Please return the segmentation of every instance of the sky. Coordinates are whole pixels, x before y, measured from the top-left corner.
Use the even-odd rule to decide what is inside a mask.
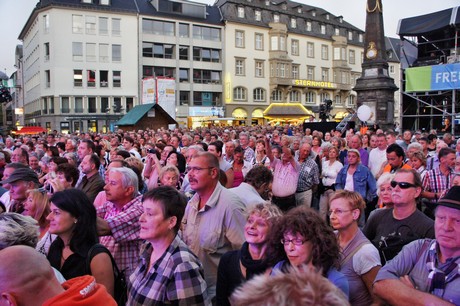
[[[1,20],[2,24],[1,28],[2,36],[0,47],[0,70],[10,75],[15,71],[14,64],[14,54],[16,45],[20,43],[17,39],[20,33],[38,0],[0,0],[0,11],[2,16]],[[404,18],[416,16],[430,13],[459,5],[459,0],[437,0],[433,1],[423,0],[383,0],[383,9],[385,32],[385,36],[397,37],[396,33],[399,20]],[[294,2],[302,3],[322,8],[337,16],[342,15],[345,21],[363,30],[365,29],[365,16],[366,0],[298,0]],[[213,4],[215,0],[195,0],[192,2],[197,2]]]

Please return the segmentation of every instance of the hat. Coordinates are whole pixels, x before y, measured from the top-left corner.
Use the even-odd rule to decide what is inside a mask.
[[[348,149],[348,153],[352,152],[356,154],[357,154],[358,157],[360,157],[360,152],[356,149]]]
[[[22,181],[33,182],[37,184],[39,184],[38,176],[37,175],[32,169],[28,168],[18,168],[20,169],[15,169],[13,173],[9,176],[9,178],[0,182],[1,184],[9,183],[7,184],[12,183],[18,181]]]
[[[452,186],[448,191],[445,196],[438,201],[437,204],[438,205],[444,206],[456,209],[460,209],[460,186]]]

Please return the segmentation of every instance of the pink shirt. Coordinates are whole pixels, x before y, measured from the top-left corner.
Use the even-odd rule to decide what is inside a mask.
[[[272,188],[273,195],[279,197],[284,197],[289,196],[295,193],[297,188],[297,184],[299,176],[299,170],[292,166],[291,162],[283,164],[281,160],[275,158],[271,164],[273,171],[274,178]]]

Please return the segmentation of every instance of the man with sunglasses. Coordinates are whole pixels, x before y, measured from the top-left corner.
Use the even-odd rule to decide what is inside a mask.
[[[453,186],[443,198],[439,200],[435,213],[435,231],[436,239],[423,239],[412,242],[403,249],[401,253],[379,271],[374,283],[374,293],[379,297],[392,305],[419,305],[422,301],[424,305],[460,305],[460,299],[460,190],[460,186]]]
[[[416,170],[412,169],[399,169],[391,183],[392,189],[392,200],[395,207],[388,209],[380,209],[374,212],[369,218],[365,226],[363,231],[366,237],[379,249],[383,265],[395,256],[402,248],[406,244],[414,240],[424,238],[434,238],[434,234],[433,221],[417,209],[417,201],[422,191],[422,185],[420,176]]]

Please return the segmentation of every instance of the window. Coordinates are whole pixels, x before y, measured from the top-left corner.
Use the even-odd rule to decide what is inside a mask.
[[[292,65],[292,78],[294,79],[298,79],[299,77],[299,65]]]
[[[104,17],[99,17],[99,35],[108,35],[108,18]]]
[[[258,50],[263,50],[263,34],[257,33],[255,35],[255,49]]]
[[[100,87],[108,87],[108,71],[106,70],[100,70],[99,75]]]
[[[96,33],[96,17],[94,16],[86,16],[86,25],[85,23],[86,30],[86,34],[95,35]]]
[[[48,112],[48,105],[47,107],[48,103],[47,98],[43,98],[42,100],[43,102],[43,114],[47,114]]]
[[[182,60],[188,60],[189,58],[189,47],[187,46],[179,46],[179,59]]]
[[[172,11],[176,13],[182,13],[182,3],[174,2],[172,2]]]
[[[282,101],[282,94],[281,90],[274,90],[272,93],[272,101]]]
[[[294,40],[291,40],[291,54],[297,56],[299,55],[299,42],[300,41],[292,39]]]
[[[280,36],[279,41],[280,43],[279,50],[284,51],[286,51],[286,38],[284,36]]]
[[[147,42],[143,42],[143,56],[146,57],[162,58],[171,59],[175,57],[174,54],[174,47],[173,45],[161,44],[155,44]]]
[[[155,20],[145,19],[143,19],[142,24],[142,28],[144,33],[168,36],[173,36],[175,35],[174,28],[174,23],[172,22],[167,22]]]
[[[321,34],[326,34],[326,25],[321,25],[320,30],[321,28]]]
[[[179,23],[179,37],[189,37],[189,25],[187,24]]]
[[[207,27],[193,25],[193,37],[194,39],[198,39],[214,41],[221,41],[221,34],[220,29]]]
[[[255,12],[255,20],[257,21],[261,21],[261,11],[257,10]]]
[[[355,51],[353,50],[349,50],[349,63],[351,64],[355,64]]]
[[[329,69],[327,68],[322,68],[322,72],[321,79],[323,81],[329,81]]]
[[[96,51],[96,44],[94,43],[86,43],[86,61],[91,62],[93,62],[97,60]]]
[[[316,16],[316,12],[317,11],[313,10],[312,9],[311,14],[314,18]]]
[[[340,95],[336,95],[335,98],[335,104],[340,105],[344,104],[342,102],[342,100]]]
[[[244,59],[236,59],[235,62],[235,74],[240,76],[245,75]]]
[[[123,105],[122,107],[121,97],[114,97],[113,100],[114,104],[113,108],[114,106],[114,112],[119,113],[123,111]]]
[[[278,14],[274,14],[273,19],[273,20],[275,23],[279,23],[280,16]]]
[[[121,87],[121,71],[113,71],[112,74],[112,86],[115,87]]]
[[[390,74],[394,74],[395,72],[395,66],[394,65],[390,65],[389,68]]]
[[[44,15],[43,18],[43,25],[44,33],[49,33],[50,24],[49,21],[50,21],[49,19],[49,15]]]
[[[329,20],[330,19],[330,15],[328,14],[326,14],[326,19]]]
[[[109,103],[109,98],[107,97],[102,97],[100,98],[101,104],[101,113],[106,113],[110,112]]]
[[[311,42],[307,42],[307,57],[312,58],[314,58],[314,43]]]
[[[290,102],[299,102],[300,100],[300,92],[296,90],[294,90],[290,92]]]
[[[338,36],[340,35],[340,29],[339,28],[335,28],[335,35]]]
[[[239,18],[245,18],[245,14],[244,7],[238,7],[238,13],[237,13]]]
[[[121,45],[114,45],[116,44],[112,45],[112,61],[115,62],[121,62]]]
[[[82,87],[83,71],[81,70],[74,70],[74,86],[77,87]]]
[[[211,71],[211,83],[216,84],[221,84],[221,72],[219,71]]]
[[[61,97],[61,113],[68,113],[70,112],[70,108],[69,97]]]
[[[179,70],[179,81],[182,82],[189,82],[189,69],[181,68]]]
[[[307,66],[307,79],[310,80],[314,80],[315,78],[314,72],[315,68],[314,66]]]
[[[50,70],[45,70],[45,87],[48,88],[50,87]]]
[[[270,38],[271,42],[271,50],[278,50],[279,46],[278,45],[278,41],[279,37],[277,36],[273,36]]]
[[[255,63],[255,77],[264,77],[264,62],[259,60],[256,60]]]
[[[110,1],[112,0],[100,0],[100,5],[110,5]]]
[[[95,87],[96,81],[96,71],[94,70],[87,70],[87,86],[90,87]]]
[[[300,7],[298,7],[297,11],[300,15],[302,12],[302,8]]]
[[[349,95],[348,98],[348,105],[350,106],[354,106],[355,104],[355,96],[353,95]]]
[[[322,45],[321,48],[321,56],[323,60],[328,60],[329,57],[328,54],[329,56],[328,51],[328,46],[326,45]]]
[[[277,77],[284,78],[286,77],[286,64],[282,63],[278,63],[277,66]]]
[[[218,63],[221,62],[220,57],[220,50],[211,49],[211,61],[214,62]]]
[[[202,48],[201,51],[201,60],[205,62],[211,62],[211,51],[210,49]]]
[[[244,48],[244,32],[242,31],[238,31],[238,29],[235,33],[235,47],[242,48]]]
[[[180,105],[189,105],[190,101],[190,92],[188,91],[180,91],[179,94],[179,101]]]
[[[341,71],[340,74],[340,78],[339,83],[345,84],[349,84],[349,73],[344,71]]]
[[[175,76],[175,70],[177,69],[170,67],[164,67],[154,66],[153,71],[154,75],[158,77],[169,77],[174,78]]]
[[[265,0],[265,4],[266,6],[270,6],[270,0]]]
[[[324,92],[320,94],[320,101],[323,102],[326,100],[329,100],[330,98],[330,97],[329,93],[325,92]]]
[[[115,36],[120,36],[121,34],[121,19],[116,18],[112,18],[112,35]]]
[[[109,45],[107,44],[100,44],[99,47],[99,61],[102,62],[106,63],[109,62],[110,57],[109,56]]]
[[[75,107],[74,112],[77,113],[83,113],[83,97],[75,97]]]
[[[96,97],[88,97],[88,113],[96,113],[97,110]]]
[[[253,92],[253,98],[254,102],[264,102],[266,100],[265,95],[265,90],[262,88],[255,88]]]
[[[359,34],[358,36],[359,42],[363,42],[363,34]]]
[[[333,58],[335,60],[340,60],[341,58],[341,54],[340,49],[342,48],[338,47],[334,47],[333,50],[334,51]]]
[[[83,16],[81,15],[72,15],[72,33],[77,34],[82,34],[83,32]]]
[[[311,21],[307,21],[306,24],[306,31],[311,32],[312,30],[312,23]]]
[[[246,101],[247,100],[246,89],[243,87],[235,87],[234,90],[233,96],[234,100],[242,101]]]
[[[50,114],[54,114],[54,100],[51,96],[49,99],[49,112]]]
[[[220,73],[221,72],[208,70],[194,69],[193,72],[193,82],[196,83],[208,84],[213,83],[220,82]]]
[[[312,91],[308,91],[306,94],[306,103],[315,103],[316,97],[316,93]]]
[[[45,52],[44,60],[47,61],[49,60],[50,52],[50,47],[49,43],[44,43],[44,54]]]
[[[348,40],[352,40],[353,38],[353,32],[352,31],[348,31]]]
[[[297,26],[297,20],[295,18],[291,18],[291,28],[296,28]]]

